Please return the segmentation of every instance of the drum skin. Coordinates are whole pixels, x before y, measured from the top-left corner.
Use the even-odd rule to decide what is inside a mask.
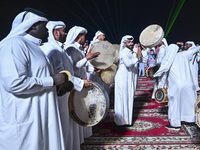
[[[196,122],[195,122],[198,126],[200,129],[200,95],[198,95],[197,100],[195,104],[195,118]]]
[[[120,47],[121,46],[117,44],[113,44],[113,46],[115,50],[115,57],[114,55],[115,58],[113,63],[117,65],[118,65],[118,58]]]
[[[110,104],[108,95],[105,89],[99,84],[95,82],[92,82],[93,86],[88,88],[83,88],[80,92],[73,90],[70,94],[68,103],[69,107],[69,113],[73,120],[77,123],[82,126],[89,127],[91,127],[97,124],[103,119],[104,119],[107,114],[109,107]]]
[[[101,41],[96,43],[91,47],[91,51],[92,53],[96,52],[100,52],[100,56],[99,54],[98,57],[96,57],[90,60],[90,63],[95,67],[99,69],[105,69],[111,66],[113,63],[115,59],[115,50],[112,44],[107,41]]]
[[[116,64],[112,64],[109,68],[106,69],[101,71],[100,74],[101,79],[104,83],[109,84],[115,83],[114,82],[115,76],[117,69],[117,65]]]
[[[139,40],[141,44],[148,48],[151,48],[158,45],[162,40],[164,36],[164,32],[161,26],[154,24],[152,25],[150,25],[144,29],[141,33],[139,37]]]
[[[167,93],[167,89],[165,88],[158,88],[155,92],[155,101],[158,103],[167,103],[168,101]]]

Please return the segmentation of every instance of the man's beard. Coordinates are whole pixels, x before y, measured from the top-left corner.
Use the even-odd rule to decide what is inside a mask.
[[[66,35],[60,34],[59,41],[62,43],[64,43],[66,39]]]
[[[127,49],[133,50],[133,45],[130,45],[125,47],[129,48]]]

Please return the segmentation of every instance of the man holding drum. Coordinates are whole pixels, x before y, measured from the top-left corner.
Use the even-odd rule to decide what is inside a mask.
[[[65,24],[61,21],[49,21],[47,25],[49,32],[48,42],[43,44],[41,47],[42,49],[49,59],[53,66],[53,69],[55,73],[59,73],[61,71],[66,70],[70,72],[72,76],[71,77],[70,81],[74,84],[74,89],[78,91],[81,91],[83,87],[88,87],[92,86],[92,85],[89,80],[82,80],[74,75],[75,73],[74,74],[73,62],[66,52],[64,51],[63,46],[64,48],[63,43],[65,42],[67,33],[65,33]],[[69,150],[75,150],[73,149],[79,150],[80,148],[80,144],[84,142],[84,132],[83,127],[77,124],[70,116],[68,106],[68,98],[70,93],[68,92],[62,96],[58,97],[58,101],[59,109],[61,120],[64,139],[65,144],[65,148]]]
[[[161,42],[158,44],[159,50],[159,51],[156,57],[155,61],[155,65],[160,66],[161,63],[166,53],[168,45],[167,41],[164,37]],[[155,99],[155,92],[157,88],[158,84],[158,83],[161,79],[161,77],[158,78],[157,77],[154,85],[154,88],[152,94],[152,99]],[[165,87],[166,89],[167,84],[166,82]]]
[[[168,83],[168,95],[167,95],[169,100],[168,103],[168,117],[170,124],[165,126],[167,129],[180,130],[181,126],[181,121],[188,122],[195,122],[195,111],[194,109],[195,103],[197,99],[197,94],[195,86],[192,75],[190,69],[190,63],[189,63],[192,58],[194,54],[200,51],[200,47],[195,47],[190,49],[190,50],[178,53],[179,48],[176,44],[171,44],[168,48],[167,52],[164,58],[161,63],[161,67],[159,69],[154,75],[154,77],[161,77],[164,73],[168,73],[168,77],[164,75],[158,85],[158,88],[162,88],[167,79]]]
[[[0,46],[0,66],[1,70],[0,77],[0,98],[0,112],[0,149],[26,150],[65,150],[63,136],[58,108],[56,91],[54,85],[62,85],[65,81],[65,76],[62,74],[53,74],[51,67],[48,60],[42,51],[39,46],[43,40],[45,40],[48,36],[48,29],[45,27],[48,21],[43,13],[32,8],[28,8],[16,16],[12,24],[12,28],[8,36],[1,41]]]
[[[138,63],[138,59],[140,58],[141,54],[141,49],[138,49],[137,54],[133,51],[133,36],[127,35],[122,38],[120,48],[118,59],[119,59],[119,64],[117,72],[115,78],[115,102],[114,106],[115,112],[114,123],[114,127],[119,131],[126,131],[126,129],[124,125],[132,125],[133,104],[134,99],[135,87],[134,85],[136,81],[134,81],[134,75],[135,77],[134,68],[136,63]]]
[[[93,81],[98,83],[104,87],[108,94],[109,92],[109,85],[103,82],[100,77],[100,73],[101,69],[97,69],[90,63],[89,62],[88,71],[89,71],[88,75],[88,79],[92,80]],[[100,41],[104,41],[105,37],[105,35],[102,31],[98,30],[95,34],[95,36],[94,36],[92,41],[91,41],[88,49],[90,52],[91,47],[96,43]]]

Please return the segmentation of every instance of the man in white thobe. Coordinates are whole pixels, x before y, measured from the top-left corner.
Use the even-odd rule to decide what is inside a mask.
[[[7,150],[64,150],[64,143],[58,108],[56,90],[54,85],[60,85],[65,82],[65,78],[64,74],[57,74],[53,75],[52,69],[48,60],[42,51],[39,46],[43,39],[47,38],[48,34],[46,24],[48,20],[44,17],[42,12],[29,8],[28,8],[16,16],[13,22],[11,31],[7,37],[1,41],[0,46],[0,124],[0,150]]]
[[[87,31],[85,28],[78,26],[74,26],[69,30],[65,44],[66,44],[65,50],[66,52],[70,57],[73,63],[73,67],[74,71],[76,77],[83,78],[87,78],[87,73],[86,66],[88,66],[89,60],[99,55],[100,53],[98,52],[94,53],[88,52],[87,56],[85,58],[84,49],[82,46],[83,43],[84,45],[85,37]],[[86,138],[91,136],[92,134],[92,127],[84,127],[84,137]]]
[[[156,57],[155,61],[155,65],[161,66],[160,65],[166,53],[166,49],[168,45],[168,44],[165,38],[163,38],[161,42],[158,44],[159,50],[159,51]],[[155,99],[155,92],[157,89],[158,83],[161,79],[163,77],[158,77],[160,78],[157,78],[155,82],[154,87],[152,94],[152,99]],[[167,87],[167,83],[166,83],[163,88],[165,87],[166,88]]]
[[[96,70],[94,66],[90,63],[89,62],[88,69],[88,73],[89,71],[88,78],[88,79],[98,83],[104,87],[108,94],[109,94],[109,85],[103,82],[100,77],[100,72],[98,71],[94,71]],[[90,50],[93,45],[94,44],[98,42],[103,41],[105,38],[105,34],[101,31],[97,31],[95,34],[94,38],[93,39],[90,43],[88,50],[89,52]]]
[[[65,52],[63,48],[62,48],[66,38],[65,28],[65,24],[61,21],[49,21],[47,25],[49,32],[48,42],[43,44],[41,48],[47,56],[52,64],[53,65],[53,69],[55,73],[59,73],[61,71],[66,70],[70,72],[72,76],[71,77],[70,81],[74,84],[74,89],[78,91],[82,90],[83,86],[91,86],[88,80],[81,80],[81,79],[74,76],[73,63],[70,58]],[[84,138],[83,127],[77,124],[70,116],[68,106],[68,102],[69,94],[71,93],[67,93],[62,96],[58,97],[59,110],[61,119],[63,134],[64,136],[65,146],[67,150],[79,150],[80,148],[80,144],[84,142]]]
[[[168,72],[168,79],[165,75],[158,84],[158,88],[163,87],[163,85],[166,81],[167,78],[168,82],[168,95],[167,95],[169,100],[168,105],[168,117],[170,124],[165,126],[167,129],[180,130],[181,125],[181,121],[188,122],[195,122],[195,112],[194,108],[197,97],[197,93],[196,90],[191,71],[190,70],[190,65],[189,63],[194,54],[195,53],[200,51],[200,47],[195,47],[190,50],[191,51],[186,51],[177,53],[179,48],[176,44],[171,44],[168,48],[167,52],[163,60],[159,69],[154,75],[154,77],[158,77],[162,76],[163,73]]]
[[[115,76],[115,102],[114,107],[115,111],[114,122],[114,127],[115,127],[119,128],[124,126],[122,125],[131,125],[132,123],[133,107],[135,88],[134,83],[135,85],[135,77],[134,68],[136,63],[138,63],[138,59],[141,55],[141,51],[138,50],[138,54],[137,54],[131,50],[133,50],[133,37],[129,35],[127,35],[122,38],[120,48],[119,54],[118,59],[119,57],[119,62],[118,69]]]
[[[200,53],[198,53],[194,55],[193,56],[193,57],[190,62],[190,65],[193,78],[196,88],[197,91],[199,91],[200,89],[198,81],[198,64],[199,56],[197,55]],[[193,41],[187,41],[186,44],[187,50],[190,50],[191,48],[196,47]]]

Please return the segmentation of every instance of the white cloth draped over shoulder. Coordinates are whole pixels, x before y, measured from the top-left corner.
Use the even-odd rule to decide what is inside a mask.
[[[179,127],[181,126],[181,121],[191,122],[195,122],[195,116],[194,105],[196,101],[197,97],[197,93],[196,90],[192,76],[190,69],[190,65],[189,62],[193,56],[193,54],[200,51],[200,47],[193,48],[189,51],[186,51],[177,53],[178,51],[178,46],[174,44],[170,44],[168,48],[167,53],[162,62],[161,65],[160,69],[153,75],[156,76],[161,76],[163,72],[168,72],[168,100],[169,98],[168,107],[168,115],[169,121],[172,126]],[[161,83],[165,83],[166,77],[163,77]]]
[[[134,69],[135,65],[138,61],[138,58],[137,58],[135,53],[134,52],[127,48],[123,46],[125,42],[134,37],[130,36],[124,36],[122,39],[121,43],[121,47],[124,47],[124,48],[120,50],[119,61],[118,69],[115,76],[115,103],[114,107],[115,111],[115,115],[114,120],[117,125],[128,125],[132,124],[133,104],[134,100],[135,86],[135,76]]]
[[[45,150],[43,149],[53,150],[57,149],[64,150],[64,143],[61,126],[57,101],[57,98],[55,86],[53,86],[52,69],[48,60],[39,47],[42,40],[25,33],[33,24],[39,21],[47,21],[47,19],[34,14],[28,11],[22,23],[22,18],[25,12],[23,12],[16,16],[13,22],[12,28],[9,34],[0,44],[0,112],[0,149],[29,150]]]
[[[71,74],[72,75],[70,80],[74,85],[74,89],[78,91],[81,91],[83,87],[84,83],[84,81],[74,76],[73,63],[71,59],[65,52],[61,47],[62,44],[55,40],[53,34],[53,29],[57,26],[61,26],[65,27],[65,24],[61,21],[49,21],[47,25],[47,27],[49,31],[49,35],[48,42],[43,44],[41,48],[46,55],[49,59],[53,66],[54,72],[58,73],[63,70],[68,70]],[[83,127],[79,125],[70,117],[68,105],[68,101],[69,95],[71,93],[66,93],[65,95],[58,97],[59,110],[61,119],[63,134],[64,138],[65,146],[67,150],[75,150],[73,149],[79,150],[80,148],[80,144],[84,142],[84,140]]]

